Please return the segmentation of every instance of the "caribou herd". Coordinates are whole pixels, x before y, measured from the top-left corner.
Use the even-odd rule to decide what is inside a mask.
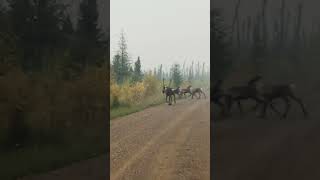
[[[206,97],[206,96],[203,90],[203,88],[194,88],[190,85],[188,86],[184,89],[179,87],[175,88],[170,87],[171,83],[171,81],[170,79],[169,86],[166,86],[164,82],[165,81],[163,78],[163,86],[162,93],[165,94],[166,98],[166,102],[170,105],[172,105],[172,102],[176,103],[176,95],[181,98],[182,97],[187,97],[187,95],[191,96],[191,98],[196,97],[199,99],[201,98],[201,95],[203,95],[205,99]],[[197,94],[198,96],[198,97],[196,96]]]
[[[222,80],[217,80],[212,86],[212,101],[221,108],[221,114],[226,115],[230,115],[233,103],[237,103],[240,112],[243,112],[242,106],[242,102],[248,100],[252,99],[256,103],[252,110],[256,111],[257,115],[262,118],[266,117],[266,112],[269,107],[274,112],[282,119],[287,117],[289,110],[291,106],[291,101],[295,101],[300,106],[305,117],[309,116],[306,109],[301,99],[296,96],[293,90],[295,89],[295,85],[291,83],[286,84],[270,85],[265,84],[261,82],[263,76],[257,75],[251,79],[245,84],[241,86],[235,86],[225,89],[222,88],[223,82]],[[283,101],[285,104],[285,109],[283,113],[277,110],[275,106],[275,100],[279,100],[278,99]],[[260,106],[261,108],[260,114],[257,111]]]

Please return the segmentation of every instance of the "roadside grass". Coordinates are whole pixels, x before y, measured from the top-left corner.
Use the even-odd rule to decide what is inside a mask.
[[[108,152],[107,147],[107,135],[104,136],[105,132],[101,130],[99,134],[96,132],[94,136],[92,132],[98,131],[95,129],[91,129],[84,134],[81,130],[77,130],[77,133],[70,133],[64,137],[63,142],[59,143],[50,144],[44,145],[32,145],[16,150],[0,151],[0,180],[14,180],[20,177],[28,176],[51,171],[57,169],[62,168],[75,162],[81,161],[106,154]]]
[[[128,115],[142,110],[147,108],[165,103],[165,99],[163,95],[161,95],[163,94],[155,96],[146,98],[144,101],[136,105],[132,105],[120,106],[112,108],[111,107],[110,114],[110,119],[112,120],[116,118]]]
[[[152,96],[150,96],[145,99],[140,103],[135,105],[125,105],[121,104],[116,107],[111,107],[110,112],[110,119],[112,120],[116,118],[128,115],[133,113],[138,112],[147,108],[165,103],[165,97],[163,94],[159,93],[159,94]],[[195,87],[201,87],[205,88],[205,92],[208,97],[210,96],[210,91],[209,87],[210,87],[209,83],[206,81],[193,81],[191,84]],[[191,83],[186,82],[184,82],[181,87],[186,87]],[[177,98],[176,96],[176,100],[179,100],[178,96]]]

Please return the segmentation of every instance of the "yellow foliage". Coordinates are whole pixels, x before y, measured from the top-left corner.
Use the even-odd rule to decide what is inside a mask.
[[[146,75],[144,78],[143,83],[145,87],[146,91],[146,96],[150,96],[156,94],[154,93],[158,93],[161,92],[160,83],[154,76],[150,75]]]
[[[25,119],[31,128],[63,127],[67,124],[74,126],[79,125],[84,126],[93,125],[97,125],[105,120],[105,111],[110,108],[106,106],[107,96],[106,92],[108,87],[107,82],[108,73],[105,67],[100,68],[94,68],[82,73],[78,80],[70,81],[66,81],[60,78],[58,74],[53,74],[43,73],[35,75],[27,75],[18,69],[12,69],[4,75],[0,77],[0,127],[7,127],[15,107],[22,106],[25,113]]]
[[[159,83],[160,83],[155,77],[147,74],[142,82],[131,83],[127,82],[123,84],[119,85],[112,79],[110,81],[110,103],[111,107],[115,107],[119,105],[126,105],[128,106],[140,104],[147,98],[156,94],[158,94],[162,91],[159,90]]]

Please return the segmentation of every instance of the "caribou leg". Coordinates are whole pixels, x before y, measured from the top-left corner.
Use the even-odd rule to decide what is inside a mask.
[[[242,115],[243,111],[240,100],[237,101],[237,102],[239,110]]]
[[[206,98],[206,96],[204,92],[202,92],[204,96],[205,100]]]
[[[309,116],[308,115],[308,114],[304,105],[301,99],[300,99],[293,95],[288,96],[299,104],[303,112],[305,117]]]
[[[286,104],[286,107],[284,115],[283,113],[283,118],[286,118],[291,106],[290,101],[287,97],[284,97],[282,98]]]

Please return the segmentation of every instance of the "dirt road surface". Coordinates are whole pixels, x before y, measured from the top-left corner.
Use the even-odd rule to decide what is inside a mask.
[[[177,101],[176,105],[170,106],[165,104],[149,108],[139,112],[120,118],[111,121],[110,167],[111,175],[111,180],[206,180],[210,179],[210,107],[209,98],[200,100],[192,99]],[[73,164],[74,165],[37,176],[22,178],[25,180],[67,180],[71,179],[86,180],[103,180],[108,179],[104,169],[107,158],[101,157]]]
[[[218,180],[296,180],[307,179],[309,180],[320,179],[320,173],[319,169],[320,165],[320,113],[318,112],[320,99],[319,96],[311,96],[309,93],[309,97],[304,98],[311,117],[304,119],[302,113],[296,103],[292,103],[292,109],[290,110],[289,117],[285,120],[279,120],[277,117],[270,115],[268,119],[257,119],[253,113],[249,113],[242,115],[238,114],[235,107],[235,112],[232,117],[214,122],[214,135],[213,140],[215,152],[214,157],[214,173],[213,177]]]
[[[210,179],[210,105],[209,100],[197,100],[188,100],[178,101],[174,106],[169,106],[165,104],[142,111],[123,118],[115,119],[111,124],[111,142],[110,146],[111,156],[111,180],[192,180],[206,180]]]

